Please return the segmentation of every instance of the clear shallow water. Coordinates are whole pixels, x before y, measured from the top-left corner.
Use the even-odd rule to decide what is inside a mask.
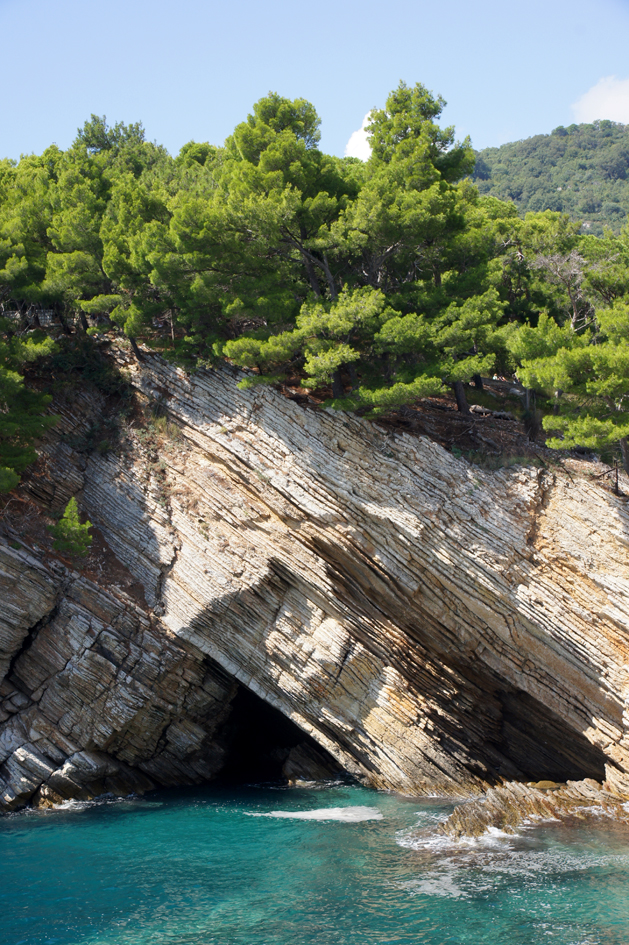
[[[0,820],[0,944],[7,945],[338,945],[629,945],[629,831],[606,823],[593,827],[538,827],[517,838],[494,837],[482,843],[452,846],[436,838],[433,827],[451,808],[440,803],[403,799],[354,786],[339,785],[316,789],[212,788],[156,794],[146,798],[14,815]]]

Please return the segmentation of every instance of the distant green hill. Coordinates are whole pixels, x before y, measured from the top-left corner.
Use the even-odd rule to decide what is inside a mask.
[[[618,233],[629,215],[629,126],[604,120],[593,123],[556,128],[550,135],[538,135],[528,139],[477,152],[477,161],[473,177],[481,193],[515,201],[521,213],[548,209],[566,212],[574,219],[583,221],[584,230],[601,236],[605,225]]]

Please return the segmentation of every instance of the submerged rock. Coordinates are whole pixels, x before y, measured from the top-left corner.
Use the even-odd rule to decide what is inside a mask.
[[[440,832],[452,838],[479,837],[491,830],[512,833],[524,825],[545,820],[587,819],[593,816],[607,816],[629,824],[629,811],[626,806],[627,796],[613,793],[606,786],[590,779],[575,782],[571,781],[564,785],[543,781],[536,784],[507,783],[489,790],[483,797],[458,806],[439,828]]]
[[[82,455],[68,445],[103,408],[93,396],[79,394],[43,445],[41,466],[24,487],[43,509],[59,509],[74,493],[103,538],[103,555],[88,576],[61,569],[50,555],[35,557],[2,545],[0,659],[7,672],[0,693],[0,804],[6,808],[102,790],[121,791],[210,779],[224,767],[229,748],[225,733],[234,696],[243,686],[286,717],[336,765],[375,786],[412,794],[479,795],[498,782],[597,780],[619,794],[629,791],[629,751],[624,713],[628,688],[629,518],[626,503],[583,478],[522,467],[485,473],[424,438],[390,433],[356,416],[301,408],[269,388],[239,391],[235,371],[199,372],[191,377],[150,355],[129,370],[140,394],[161,401],[181,433],[150,444],[129,430],[130,449]],[[547,789],[525,789],[547,799]]]

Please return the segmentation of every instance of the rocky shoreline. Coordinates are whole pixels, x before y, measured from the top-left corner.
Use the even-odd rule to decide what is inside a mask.
[[[606,785],[590,779],[579,781],[569,781],[564,786],[550,781],[533,783],[510,782],[490,789],[480,798],[458,806],[439,828],[441,833],[453,839],[480,837],[492,830],[510,834],[525,826],[545,821],[562,821],[587,820],[598,817],[607,817],[629,825],[629,795],[609,791]]]

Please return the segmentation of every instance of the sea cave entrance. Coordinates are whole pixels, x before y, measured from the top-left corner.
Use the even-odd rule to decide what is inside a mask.
[[[310,736],[279,711],[247,688],[241,685],[231,704],[231,712],[221,732],[220,741],[226,755],[226,761],[218,776],[221,782],[244,783],[274,781],[318,780],[336,777],[343,773],[341,765]]]

